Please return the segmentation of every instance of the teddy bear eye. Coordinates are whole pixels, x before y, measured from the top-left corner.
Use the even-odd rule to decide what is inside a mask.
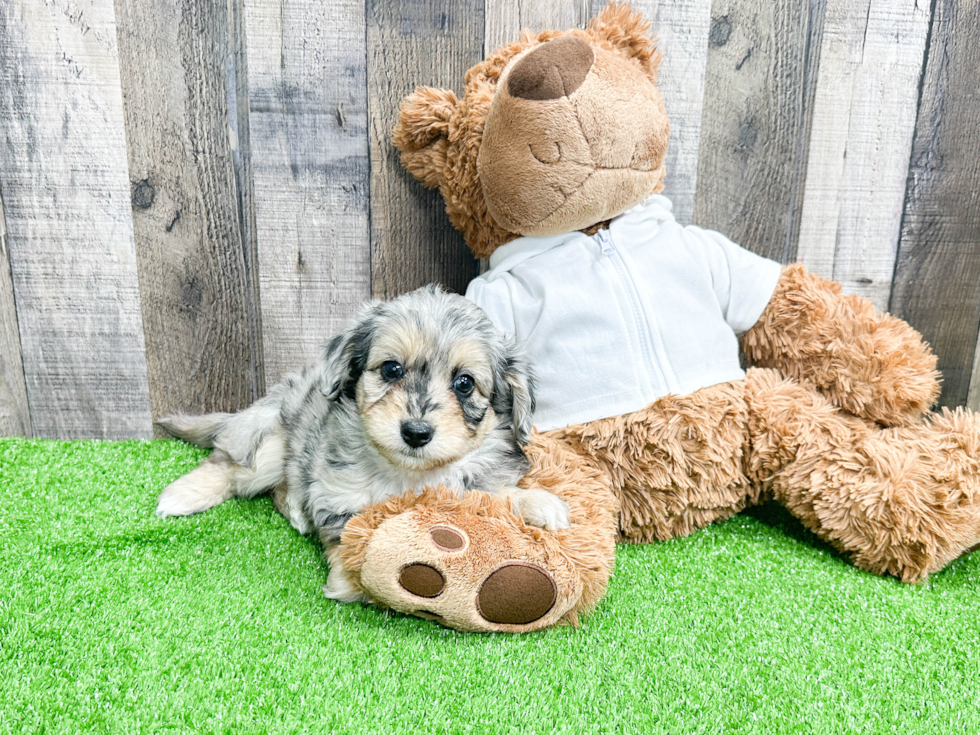
[[[404,374],[404,369],[402,365],[395,361],[386,361],[381,365],[380,372],[383,379],[390,382],[395,382],[401,379]]]
[[[475,385],[473,378],[466,374],[458,374],[454,381],[453,387],[456,392],[463,396],[469,396],[473,392]]]
[[[533,143],[528,146],[532,156],[539,161],[546,164],[552,164],[558,162],[561,157],[561,150],[558,142],[551,142],[547,143]]]

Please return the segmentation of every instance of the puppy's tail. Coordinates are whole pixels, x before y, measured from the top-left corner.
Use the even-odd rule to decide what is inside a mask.
[[[212,413],[207,415],[195,416],[180,414],[168,415],[157,420],[156,424],[172,436],[202,447],[210,448],[215,446],[215,440],[225,427],[228,421],[235,414],[225,413]]]

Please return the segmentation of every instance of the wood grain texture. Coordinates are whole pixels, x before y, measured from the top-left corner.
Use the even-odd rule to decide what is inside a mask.
[[[151,405],[154,418],[172,412],[236,411],[247,406],[262,393],[261,350],[258,323],[254,244],[245,238],[233,150],[235,145],[231,115],[236,109],[235,34],[227,3],[148,3],[141,0],[115,0],[128,150],[129,172]]]
[[[711,16],[711,0],[674,0],[670,3],[659,0],[637,0],[632,6],[642,11],[652,24],[652,31],[664,56],[659,75],[659,85],[671,123],[671,138],[667,153],[665,195],[672,199],[674,216],[682,223],[689,223],[693,215],[696,190],[708,40]],[[598,0],[592,8],[597,12],[606,4]]]
[[[939,356],[939,367],[944,377],[940,403],[951,406],[969,404],[980,410],[976,372],[977,336],[980,325],[980,130],[980,50],[975,36],[980,26],[980,3],[936,0],[909,174],[893,292],[889,309],[920,331]]]
[[[825,0],[801,3],[797,0],[714,0],[709,36],[705,90],[700,140],[694,220],[698,225],[719,231],[758,254],[786,263],[795,260],[806,171],[807,143],[809,136]]]
[[[0,436],[31,436],[31,426],[22,359],[8,253],[6,229],[2,196],[0,196]]]
[[[486,56],[499,47],[518,39],[521,30],[529,29],[535,32],[552,29],[561,30],[584,27],[593,14],[592,0],[570,0],[566,2],[540,2],[540,0],[485,0],[485,29],[484,52]]]
[[[371,231],[373,294],[385,299],[433,281],[461,293],[478,271],[478,265],[465,246],[461,235],[450,226],[439,192],[423,189],[400,165],[398,153],[390,144],[390,134],[396,122],[401,100],[419,85],[449,88],[461,95],[466,70],[483,58],[484,6],[482,0],[420,0],[410,3],[398,3],[391,0],[367,0],[369,123],[371,166]]]
[[[0,188],[3,192],[11,269],[33,433],[40,437],[97,438],[149,437],[152,431],[133,235],[113,8],[111,0],[10,0],[0,4]]]
[[[814,109],[798,255],[809,269],[842,283],[847,291],[869,297],[881,309],[887,308],[894,269],[930,11],[928,4],[917,0],[828,0]]]
[[[370,261],[368,211],[369,181],[364,3],[351,0],[324,3],[320,0],[260,0],[246,3],[250,153],[255,202],[255,224],[258,241],[266,383],[270,386],[285,373],[313,362],[325,340],[343,328],[359,304],[370,296]]]

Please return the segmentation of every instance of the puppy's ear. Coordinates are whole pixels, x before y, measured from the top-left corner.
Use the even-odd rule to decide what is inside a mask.
[[[494,372],[494,392],[493,409],[500,416],[510,416],[513,433],[517,442],[522,446],[528,443],[532,429],[532,422],[535,405],[534,392],[534,378],[529,364],[514,339],[509,340],[501,360]]]
[[[458,101],[453,91],[428,87],[419,87],[401,103],[399,120],[392,133],[392,143],[401,153],[402,164],[415,178],[428,188],[437,188],[446,179],[447,149],[450,120]]]
[[[596,39],[609,42],[623,55],[637,63],[644,72],[653,82],[657,82],[657,73],[662,56],[650,34],[650,24],[639,11],[635,10],[626,2],[614,2],[610,0],[602,11],[589,22],[586,32]]]
[[[330,401],[337,401],[343,396],[353,397],[356,384],[366,367],[368,354],[371,346],[371,336],[373,332],[373,310],[369,306],[354,325],[344,333],[335,337],[326,345],[321,362],[321,391]]]

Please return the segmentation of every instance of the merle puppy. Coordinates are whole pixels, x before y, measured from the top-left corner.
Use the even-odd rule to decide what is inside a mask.
[[[457,295],[428,286],[387,302],[372,302],[363,307],[351,328],[327,344],[320,362],[274,386],[267,396],[239,413],[165,417],[158,423],[174,436],[215,450],[195,469],[163,490],[156,512],[161,517],[199,513],[232,497],[252,497],[271,490],[277,507],[299,533],[318,532],[331,566],[324,593],[333,600],[352,601],[362,599],[349,583],[334,552],[346,521],[367,505],[415,489],[442,484],[463,492],[474,490],[510,496],[513,510],[529,523],[553,530],[569,526],[568,508],[563,500],[543,490],[516,489],[516,484],[529,467],[521,446],[528,441],[534,404],[531,372],[515,342],[502,336],[479,307]]]

